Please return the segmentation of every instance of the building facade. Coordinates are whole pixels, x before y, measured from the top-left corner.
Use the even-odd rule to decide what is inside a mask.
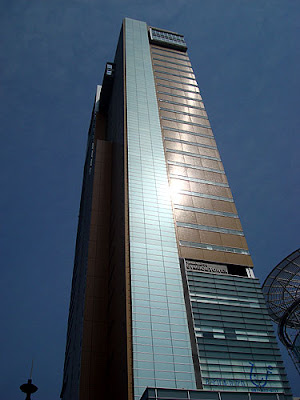
[[[169,389],[169,398],[215,398],[207,396],[236,395],[241,399],[249,394],[271,399],[289,399],[291,393],[258,280],[254,276],[253,265],[216,144],[187,52],[187,47],[183,35],[149,26],[145,23],[126,18],[122,26],[114,62],[107,63],[102,84],[98,87],[89,131],[80,210],[68,327],[62,398],[76,400],[102,398],[138,400],[158,391]],[[191,397],[177,397],[182,392]]]

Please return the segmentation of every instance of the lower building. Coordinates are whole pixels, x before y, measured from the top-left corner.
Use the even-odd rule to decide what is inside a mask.
[[[278,335],[291,357],[298,372],[300,375],[300,295],[299,291],[300,267],[300,249],[297,249],[280,262],[270,273],[263,284],[263,290],[270,317],[278,326]]]
[[[107,63],[102,84],[98,87],[89,130],[74,266],[63,383],[61,398],[71,400],[103,398],[123,400],[168,399],[291,399],[291,393],[259,283],[253,272],[253,265],[217,147],[189,58],[184,37],[180,34],[148,26],[143,22],[125,18],[122,26],[114,62]]]

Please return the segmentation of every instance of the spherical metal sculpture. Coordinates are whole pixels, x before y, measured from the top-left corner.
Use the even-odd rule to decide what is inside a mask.
[[[263,290],[266,300],[270,317],[278,324],[278,334],[280,339],[287,349],[300,375],[300,248],[288,256],[275,267],[266,279],[263,285]]]

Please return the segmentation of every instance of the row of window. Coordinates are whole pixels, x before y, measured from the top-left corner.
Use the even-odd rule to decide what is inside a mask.
[[[185,115],[197,118],[204,119],[208,120],[208,117],[203,115],[190,113],[191,112],[177,111],[179,110],[170,109],[162,107],[160,107],[158,108],[164,111],[174,113],[176,114]]]
[[[186,49],[186,44],[183,36],[169,32],[163,31],[158,30],[154,28],[150,28],[150,36],[154,39],[152,40],[156,40],[169,43],[178,45]]]
[[[180,241],[180,245],[185,247],[189,247],[202,249],[207,250],[219,251],[232,253],[246,255],[250,255],[249,251],[245,249],[222,246],[209,244],[199,243],[187,241]]]
[[[217,333],[225,333],[228,337],[226,338],[230,341],[231,339],[230,332],[234,333],[239,332],[239,334],[243,334],[243,332],[247,332],[247,334],[256,334],[262,335],[261,324],[254,324],[242,323],[238,324],[234,323],[221,323],[217,325],[215,324],[212,325],[210,320],[206,322],[202,320],[200,324],[198,320],[195,328],[195,332],[199,331],[203,331]],[[264,335],[274,338],[274,334],[271,327],[264,325]],[[233,341],[229,343],[231,344],[236,343]],[[243,315],[240,316],[243,318]]]
[[[187,68],[192,69],[190,65],[189,66],[184,63],[180,63],[172,61],[166,60],[162,58],[156,57],[154,56],[152,59],[157,61],[161,61],[166,63],[173,64],[178,66],[182,66]],[[190,64],[189,60],[185,61]]]
[[[166,53],[171,53],[171,52],[164,50],[161,52],[157,51],[160,49],[154,50],[152,48],[152,54],[159,55],[164,57],[173,59],[178,60],[185,61],[189,61],[189,58],[185,55],[180,55],[177,53],[172,53],[172,55]],[[175,56],[176,54],[176,58]]]
[[[193,132],[193,131],[186,130],[175,128],[170,127],[162,125],[162,127],[164,130],[171,131],[178,133],[180,133],[197,136],[199,137],[203,137],[211,139],[215,140],[214,139],[213,135],[206,134],[202,133]]]
[[[197,298],[201,298],[199,297],[210,299],[222,300],[235,301],[239,301],[244,302],[247,306],[254,305],[256,309],[257,308],[260,302],[258,298],[256,297],[249,296],[245,297],[241,297],[237,292],[235,294],[238,296],[229,295],[222,293],[210,294],[206,294],[203,290],[203,294],[191,293],[190,292],[191,296],[195,296]]]
[[[172,165],[182,167],[194,169],[210,172],[221,174],[225,175],[224,174],[226,173],[222,170],[220,170],[212,168],[204,167],[196,165],[185,163],[180,162],[176,161],[172,161],[168,160],[167,163],[168,165]]]
[[[211,323],[212,325],[216,325],[219,322],[223,323],[225,327],[229,324],[235,324],[237,325],[243,323],[248,324],[248,323],[260,325],[264,328],[266,326],[271,327],[266,319],[259,319],[260,317],[259,312],[254,313],[255,309],[252,309],[251,312],[247,309],[242,308],[242,307],[238,310],[233,308],[231,309],[232,315],[225,315],[225,312],[228,311],[228,306],[218,305],[217,306],[209,304],[200,305],[204,309],[202,310],[207,310],[208,315],[203,315],[199,313],[197,316],[197,311],[199,311],[199,306],[195,306],[193,311],[194,315],[194,321],[197,327],[202,325],[200,324]]]
[[[278,393],[250,393],[246,393],[238,392],[237,393],[231,392],[236,388],[232,387],[226,389],[231,391],[228,393],[224,392],[198,391],[189,391],[187,395],[187,391],[170,389],[152,389],[148,388],[145,394],[141,400],[158,400],[174,399],[178,400],[180,399],[203,400],[267,400],[293,400],[292,396],[290,396]],[[140,400],[139,398],[134,400]]]
[[[204,155],[199,154],[186,151],[171,149],[166,149],[166,152],[170,152],[173,153],[178,154],[195,157],[197,158],[201,158],[216,161],[221,161],[221,159],[220,158]]]
[[[173,64],[171,65],[160,65],[159,66],[163,66],[165,68],[176,69],[176,70],[188,73],[193,73],[193,70],[191,66],[186,66],[185,64],[179,63],[175,63],[168,60],[162,59],[157,57],[153,57],[153,65],[154,65],[158,66],[158,65],[156,62],[161,62],[165,64]],[[183,68],[185,69],[182,69]]]
[[[211,126],[202,124],[186,121],[173,118],[161,116],[162,120],[172,121],[173,122],[181,124],[185,124],[195,126],[206,128],[210,129],[210,127]]]
[[[173,349],[172,347],[160,346],[155,346],[155,352],[154,350],[154,346],[146,344],[135,344],[134,342],[134,347],[136,352],[140,353],[142,352],[155,354],[168,355],[173,355],[179,357],[187,357],[181,361],[184,362],[188,363],[188,359],[190,361],[192,360],[188,357],[189,355],[188,348],[185,349],[187,353],[183,354],[179,353],[181,352],[177,353],[179,354],[173,353]],[[185,326],[185,330],[186,332],[186,328]]]
[[[189,278],[188,280],[190,289],[192,293],[205,293],[206,290],[209,290],[211,292],[215,292],[217,295],[228,296],[232,295],[232,293],[235,293],[237,297],[249,300],[254,297],[263,302],[263,296],[261,292],[253,290],[247,292],[246,288],[229,287],[227,288],[221,287],[221,285],[215,285],[208,284],[204,282],[194,281]]]
[[[219,310],[224,310],[226,313],[223,315],[227,315],[226,307],[224,307],[224,303],[228,305],[236,306],[237,303],[240,307],[240,312],[242,313],[244,312],[248,314],[250,312],[255,314],[259,314],[258,309],[265,310],[266,308],[263,304],[254,302],[246,298],[247,297],[243,298],[238,295],[236,300],[231,300],[229,296],[223,297],[225,296],[218,296],[224,299],[213,298],[215,296],[207,296],[207,302],[204,308],[210,309],[214,309],[216,314]],[[190,293],[192,301],[192,307],[197,314],[198,312],[198,307],[197,303],[202,301],[206,299],[205,289],[201,287],[201,290],[197,290],[196,288],[191,285],[190,288],[191,293]],[[216,304],[217,306],[215,308],[210,304]],[[249,308],[254,309],[249,311]],[[201,317],[201,315],[198,316]]]
[[[180,74],[176,74],[165,71],[161,71],[161,70],[154,69],[154,72],[157,73],[163,74],[171,76],[179,77],[184,79],[191,80],[195,81],[195,78],[193,74],[189,74],[193,76],[194,77],[187,76]]]
[[[239,288],[243,286],[248,287],[249,287],[249,290],[254,289],[252,288],[259,290],[261,294],[261,289],[260,287],[259,280],[255,278],[255,279],[247,277],[238,276],[232,275],[217,275],[217,278],[215,275],[211,275],[206,273],[192,271],[188,271],[188,276],[196,278],[201,277],[201,281],[218,285],[219,284],[223,284],[228,285],[229,288],[231,284],[232,285],[236,285],[238,289]]]
[[[153,52],[156,51],[163,52],[164,56],[166,54],[172,54],[173,56],[176,55],[176,57],[181,57],[185,59],[187,59],[188,58],[186,54],[184,53],[180,53],[176,51],[176,52],[173,50],[159,47],[155,47],[151,46],[151,48]]]
[[[204,110],[205,112],[205,108],[203,107],[199,107],[183,103],[181,103],[173,101],[162,99],[158,99],[159,102],[162,102],[175,105],[191,108],[200,110]]]
[[[186,73],[191,73],[192,75],[193,71],[191,68],[191,71],[184,70],[182,69],[169,66],[168,67],[161,64],[155,63],[154,61],[153,66],[156,67],[165,68],[169,70],[173,70]]]
[[[249,342],[249,341],[266,343],[269,342],[269,338],[248,337],[247,335],[236,335],[236,340],[240,341],[244,341]],[[219,339],[223,340],[227,339],[227,336],[224,334],[211,333],[209,336],[215,339]],[[204,338],[208,337],[206,333],[200,333],[202,332],[196,334],[197,339],[198,338]]]
[[[258,313],[260,313],[256,310],[248,311],[248,303],[254,306],[250,308],[265,308],[260,304],[255,304],[250,300],[247,292],[242,293],[239,292],[237,296],[237,301],[241,302],[240,306],[242,307],[240,311],[241,316],[244,311],[246,313],[245,316],[249,316],[249,312],[254,313],[250,315],[252,317]],[[217,289],[211,286],[205,287],[200,288],[195,285],[190,284],[189,286],[191,298],[196,300],[200,295],[202,298],[206,298],[205,290],[208,290],[210,293],[219,289]],[[233,312],[232,316],[239,316],[234,314],[234,310],[230,310],[230,312],[223,307],[223,302],[218,303],[219,307],[216,307],[213,313],[217,315],[221,310],[225,310],[224,316],[231,316],[231,312]],[[222,293],[217,294],[222,295],[224,301],[229,296],[231,292],[222,290]],[[195,317],[201,317],[201,314],[198,315],[197,305],[195,302]],[[258,293],[252,293],[252,296],[256,296]],[[209,301],[207,304],[207,308],[211,308],[209,305]],[[259,297],[259,301],[264,300]],[[230,300],[226,301],[230,303]]]
[[[205,304],[201,306],[204,312],[206,309],[207,315],[201,315],[199,312],[199,305],[196,305],[193,309],[195,325],[199,327],[204,324],[208,324],[209,323],[215,326],[217,326],[216,322],[221,322],[224,326],[228,326],[233,323],[235,327],[239,324],[245,324],[260,325],[263,330],[267,325],[271,330],[271,326],[267,320],[261,317],[259,313],[259,309],[247,309],[242,307],[242,306],[238,309],[230,308],[232,315],[225,314],[229,310],[228,306],[220,305],[215,306],[210,304]],[[242,326],[245,328],[247,326]]]
[[[249,294],[251,292],[257,291],[262,294],[259,284],[258,280],[255,278],[250,278],[247,276],[228,275],[226,274],[223,275],[219,274],[217,280],[213,279],[209,274],[205,273],[205,274],[200,271],[187,271],[188,279],[192,281],[197,281],[201,285],[202,282],[206,285],[218,288],[222,288],[226,290],[228,287],[228,290],[234,290],[238,292],[241,290],[245,291],[249,290]],[[239,278],[238,280],[231,278]]]
[[[250,297],[254,297],[264,299],[261,289],[255,285],[256,286],[248,286],[247,283],[243,285],[243,282],[229,282],[229,284],[225,281],[219,280],[216,282],[208,280],[204,278],[202,280],[202,274],[199,273],[200,277],[191,276],[189,271],[187,275],[188,277],[188,282],[195,285],[199,287],[199,290],[202,290],[202,288],[211,288],[218,293],[222,294],[235,293],[239,296],[245,296],[249,295]],[[245,281],[253,278],[244,277]],[[223,275],[226,276],[231,276],[229,275]]]
[[[182,175],[176,174],[170,174],[170,178],[171,178],[188,181],[210,185],[212,185],[222,187],[229,188],[229,186],[227,183],[223,183],[212,181],[201,179],[191,177],[187,177]]]
[[[243,232],[234,229],[230,229],[217,227],[202,225],[190,223],[180,222],[176,222],[177,227],[181,227],[193,229],[207,231],[220,233],[229,234],[240,236],[244,236]]]
[[[178,87],[170,86],[171,85],[167,85],[160,83],[155,84],[160,87],[166,88],[174,90],[182,91],[188,93],[199,94],[199,89],[197,90],[190,90],[185,87],[185,84],[181,84],[184,86],[182,88]]]
[[[208,194],[198,192],[183,190],[179,190],[178,193],[179,194],[204,198],[215,200],[219,200],[227,202],[233,202],[233,199],[231,198],[226,197],[222,196],[219,196]]]
[[[196,207],[179,205],[178,204],[174,204],[174,208],[177,209],[186,211],[190,211],[195,212],[207,214],[221,216],[233,218],[238,218],[238,215],[234,213],[218,211],[213,210],[209,209],[200,208]]]
[[[253,348],[253,352],[249,353],[248,357],[244,355],[243,351],[240,353],[232,351],[229,352],[225,345],[222,351],[219,347],[221,346],[211,345],[209,351],[205,351],[202,343],[202,346],[199,346],[200,359],[204,360],[210,358],[215,358],[219,357],[224,359],[228,358],[229,361],[238,360],[244,360],[248,358],[250,354],[252,359],[256,362],[269,362],[267,361],[276,362],[281,361],[281,357],[279,351],[275,353],[273,349],[258,349],[256,345]],[[242,346],[245,347],[247,346]]]
[[[192,305],[195,303],[205,303],[206,305],[210,304],[214,304],[222,306],[238,307],[249,308],[256,308],[260,309],[260,306],[257,304],[250,303],[246,304],[244,304],[237,300],[233,301],[227,300],[216,300],[205,298],[192,298],[191,301],[192,301]]]
[[[197,87],[198,89],[198,85],[196,84],[191,83],[187,83],[180,81],[168,78],[164,78],[159,76],[155,76],[156,78],[156,80],[160,80],[176,83],[181,84],[179,85],[185,84],[190,86]]]
[[[166,95],[172,97],[180,98],[193,101],[193,102],[197,102],[202,103],[202,99],[200,98],[195,98],[183,95],[174,94],[174,93],[159,91],[158,89],[157,93],[160,94]]]

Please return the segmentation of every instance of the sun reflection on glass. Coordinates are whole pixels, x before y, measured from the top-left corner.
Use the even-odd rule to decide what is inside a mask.
[[[170,193],[171,199],[174,204],[178,203],[180,196],[180,192],[182,188],[182,183],[178,180],[171,180],[170,185]]]

